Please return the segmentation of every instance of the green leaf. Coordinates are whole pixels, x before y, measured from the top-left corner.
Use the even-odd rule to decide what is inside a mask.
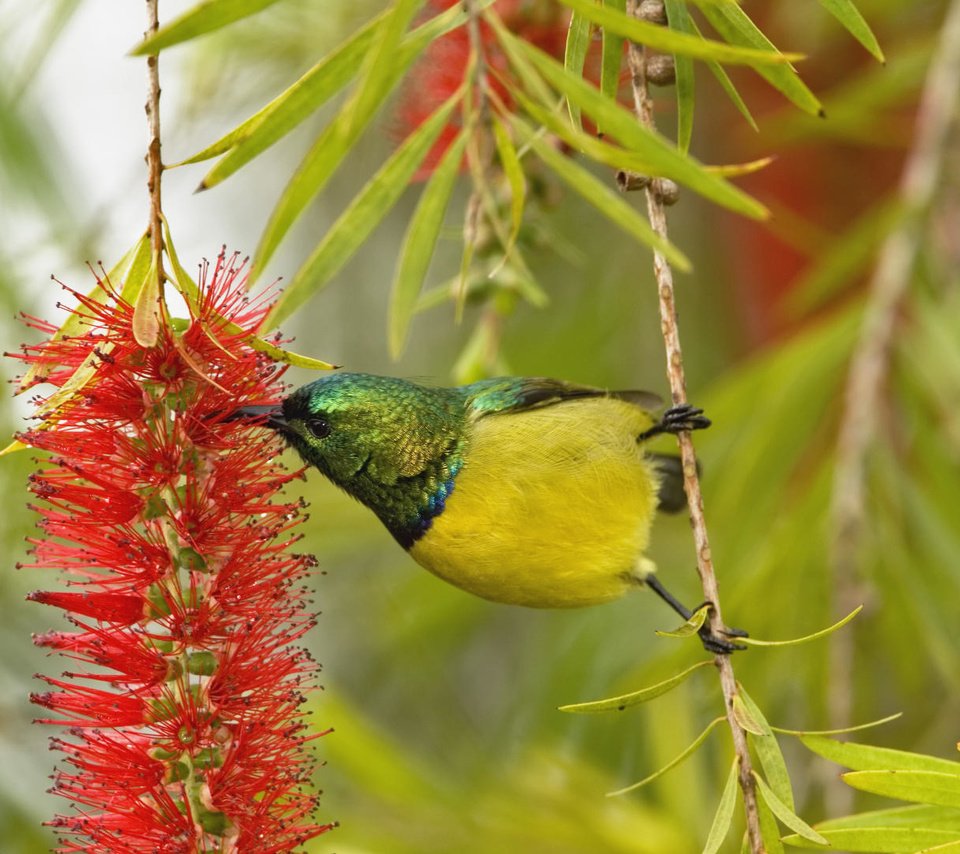
[[[728,4],[702,6],[702,11],[715,29],[730,43],[768,50],[777,50],[737,4]],[[757,66],[753,69],[800,109],[813,115],[823,115],[823,110],[820,102],[801,79],[793,67],[788,65],[776,66]]]
[[[771,726],[771,730],[778,733],[796,736],[823,736],[843,734],[872,728],[897,719],[902,717],[903,713],[899,712],[880,719],[853,726],[838,729],[813,731],[795,730]]]
[[[682,153],[688,153],[691,141],[694,115],[695,93],[694,68],[692,58],[677,54],[674,58],[676,80],[675,85],[677,100],[678,127],[677,132],[677,146]],[[670,29],[699,38],[693,26],[686,4],[683,0],[666,0],[665,6]]]
[[[738,792],[738,779],[739,761],[735,756],[724,787],[702,854],[716,854],[729,833]]]
[[[131,51],[131,55],[155,55],[163,49],[211,32],[259,12],[274,4],[278,0],[204,0],[195,7],[161,28],[157,32],[146,38]]]
[[[402,195],[420,164],[436,141],[463,93],[462,88],[436,110],[416,131],[409,135],[351,202],[347,208],[329,230],[270,311],[262,328],[270,330],[284,320],[341,269]]]
[[[519,117],[511,118],[514,126],[536,154],[558,177],[611,221],[639,241],[659,252],[679,270],[689,270],[691,266],[689,261],[678,249],[655,233],[647,220],[609,186],[581,167],[539,136]]]
[[[844,28],[880,62],[885,62],[885,58],[874,34],[852,0],[819,0],[820,4],[839,21]]]
[[[620,76],[623,59],[623,51],[624,37],[607,28],[602,28],[602,35],[600,92],[611,101],[617,101],[620,84]],[[605,6],[617,13],[625,14],[625,0],[605,0]],[[606,130],[598,124],[598,133],[602,133]]]
[[[495,115],[492,127],[501,167],[509,185],[511,193],[511,229],[504,250],[504,262],[510,256],[522,226],[526,197],[526,181],[520,159],[509,133],[499,116]]]
[[[929,847],[944,844],[958,848],[945,848],[940,854],[956,854],[960,849],[960,843],[955,841],[957,837],[955,832],[918,827],[905,828],[897,827],[872,827],[831,830],[822,829],[821,834],[834,850],[872,854],[901,854],[907,852],[938,851],[939,849]],[[798,836],[791,835],[784,837],[783,841],[792,846],[822,850],[821,845],[816,845]]]
[[[590,0],[559,0],[565,5],[594,23],[638,44],[642,44],[662,52],[731,64],[742,64],[754,67],[783,65],[803,57],[799,54],[782,54],[771,44],[743,47],[710,40],[637,19],[606,5],[602,6],[596,5]]]
[[[947,773],[940,771],[918,770],[886,769],[854,771],[845,773],[841,776],[847,784],[856,789],[903,800],[960,808],[960,773]]]
[[[860,605],[849,614],[830,626],[805,636],[799,638],[777,641],[769,641],[752,638],[738,638],[738,641],[754,646],[771,647],[777,647],[797,645],[824,637],[836,631],[854,619],[862,610],[864,606]]]
[[[131,288],[131,297],[127,300],[133,302],[132,332],[137,343],[146,348],[154,347],[159,339],[160,323],[160,302],[161,298],[159,266],[160,260],[157,254],[151,249],[150,264],[143,279],[128,278],[123,291],[124,298],[127,299],[127,290]]]
[[[738,684],[737,698],[741,700],[753,720],[759,723],[764,732],[750,734],[749,740],[756,751],[768,783],[781,801],[790,809],[795,811],[795,805],[789,773],[777,739],[762,712],[742,686]]]
[[[758,719],[754,717],[738,692],[733,699],[733,711],[734,717],[740,726],[748,733],[757,736],[762,736],[769,732],[769,727],[763,718]]]
[[[758,788],[758,792],[770,809],[779,820],[803,838],[821,845],[829,845],[829,841],[805,822],[789,807],[780,800],[772,789],[761,776],[754,772],[753,776]]]
[[[749,109],[723,67],[717,62],[708,62],[707,66],[729,98],[754,131],[759,132],[759,128]],[[700,32],[692,21],[694,31]]]
[[[530,77],[530,62],[555,87],[575,101],[629,152],[635,153],[645,162],[648,173],[671,178],[718,203],[751,217],[764,218],[767,210],[758,202],[722,178],[709,172],[696,160],[680,152],[660,135],[640,124],[632,113],[620,105],[605,98],[591,85],[568,73],[561,64],[537,48],[503,31],[500,36],[520,74],[525,77]],[[511,92],[521,101],[525,109],[567,141],[574,140],[577,148],[582,148],[592,157],[605,150],[603,144],[550,116],[516,89]],[[621,168],[635,168],[625,155]]]
[[[938,806],[923,804],[912,804],[878,810],[874,810],[840,817],[819,822],[816,828],[822,832],[829,830],[876,827],[909,829],[921,827],[947,831],[960,836],[960,811]]]
[[[650,783],[678,765],[695,752],[717,726],[725,721],[725,717],[717,717],[708,724],[692,743],[673,760],[656,772],[637,782],[621,789],[607,793],[608,797],[618,796],[633,791]]]
[[[578,76],[582,76],[585,61],[591,38],[591,21],[578,12],[574,12],[570,20],[565,47],[564,65],[572,73]],[[572,124],[578,128],[582,128],[580,110],[578,106],[568,100],[567,105]]]
[[[760,796],[757,800],[757,808],[762,841],[765,849],[765,854],[783,854],[784,850],[780,836],[780,828],[774,815],[764,799]],[[750,849],[748,837],[745,833],[743,840],[742,854],[746,854]]]
[[[595,701],[564,705],[559,707],[560,711],[576,713],[598,713],[612,711],[622,711],[631,706],[647,702],[668,692],[683,682],[696,670],[713,664],[712,660],[701,661],[682,671],[652,686],[622,695]]]
[[[403,350],[408,329],[436,245],[459,170],[468,138],[462,131],[451,144],[425,186],[415,211],[410,220],[401,250],[391,294],[388,322],[388,336],[391,355],[396,360]]]
[[[698,633],[706,621],[710,609],[709,605],[704,605],[691,614],[691,616],[679,627],[675,630],[656,630],[655,633],[659,636],[663,637],[682,638],[690,637]]]
[[[801,736],[800,740],[809,749],[815,753],[838,764],[857,770],[907,770],[941,772],[947,774],[960,775],[960,762],[940,758],[923,754],[850,742],[842,742],[827,738],[812,735]]]

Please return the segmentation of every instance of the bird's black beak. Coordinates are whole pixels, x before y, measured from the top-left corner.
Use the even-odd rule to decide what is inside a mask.
[[[289,432],[289,425],[284,416],[282,407],[278,405],[263,405],[259,406],[249,406],[238,408],[223,419],[226,421],[241,420],[241,419],[261,422],[263,426],[267,427],[283,434]]]

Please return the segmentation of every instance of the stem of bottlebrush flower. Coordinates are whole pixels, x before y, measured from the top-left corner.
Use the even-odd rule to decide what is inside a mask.
[[[680,432],[678,437],[691,522],[697,554],[697,566],[705,598],[713,604],[710,615],[711,630],[722,637],[724,626],[721,614],[718,587],[713,565],[693,444],[689,432]],[[734,699],[737,694],[737,686],[730,655],[717,655],[715,661],[718,671],[734,749],[739,761],[739,784],[742,791],[750,849],[753,854],[765,854],[761,833],[756,789],[746,733],[734,715]],[[666,259],[654,250],[654,272],[658,290],[661,325],[666,351],[667,371],[674,405],[686,402],[685,376],[675,306],[672,270]],[[631,75],[635,112],[639,121],[652,130],[655,126],[652,104],[649,97],[646,67],[646,49],[634,43],[628,43],[628,62]],[[656,181],[649,181],[645,186],[649,220],[655,232],[662,238],[667,238],[665,205]],[[627,14],[637,15],[639,0],[627,0]]]
[[[152,252],[157,264],[157,274],[161,287],[164,279],[162,263],[163,233],[162,227],[161,178],[163,167],[161,157],[160,116],[159,112],[160,88],[158,62],[158,55],[154,53],[147,56],[148,82],[148,95],[145,107],[148,125],[149,140],[146,158],[148,169],[148,189],[150,200],[149,230]],[[159,29],[158,0],[146,0],[148,24],[145,35],[150,36]]]

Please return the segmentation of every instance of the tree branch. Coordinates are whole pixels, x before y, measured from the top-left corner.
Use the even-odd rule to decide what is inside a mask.
[[[899,194],[904,212],[899,226],[885,238],[871,281],[859,339],[850,363],[837,443],[837,456],[832,495],[832,565],[836,612],[846,614],[862,600],[861,545],[865,520],[865,489],[867,456],[882,416],[882,392],[890,365],[889,359],[898,310],[909,289],[911,275],[923,238],[925,216],[935,195],[960,94],[960,0],[952,0],[942,27],[939,45],[928,70],[917,115],[914,141],[902,172]],[[839,632],[831,644],[831,689],[828,693],[832,728],[849,727],[852,717],[853,633]],[[838,786],[839,811],[849,812],[851,792],[846,786]]]
[[[691,523],[697,554],[697,567],[705,597],[714,605],[710,615],[711,630],[720,637],[725,629],[721,614],[718,586],[713,565],[693,444],[689,432],[682,432],[678,437]],[[717,655],[715,661],[718,671],[734,748],[739,761],[738,779],[743,796],[750,850],[755,854],[763,854],[765,850],[761,836],[756,789],[746,734],[734,715],[734,699],[738,692],[730,655]],[[666,352],[667,371],[674,405],[686,402],[685,376],[676,314],[672,271],[666,259],[654,250],[654,272],[658,290],[661,326]],[[651,129],[655,128],[653,109],[649,96],[645,48],[631,42],[628,47],[628,62],[631,75],[635,112],[639,121]],[[644,187],[647,201],[648,217],[655,232],[664,239],[668,236],[664,200],[652,180]],[[627,0],[627,14],[637,15],[640,4],[638,0]]]
[[[161,181],[162,171],[159,104],[161,90],[159,80],[158,57],[155,53],[147,56],[148,80],[148,95],[145,107],[147,118],[149,138],[146,160],[148,168],[148,190],[150,201],[149,230],[153,255],[156,260],[158,278],[161,285],[164,279],[161,250],[163,246],[161,193]],[[146,0],[148,23],[145,36],[150,36],[159,29],[158,0]]]

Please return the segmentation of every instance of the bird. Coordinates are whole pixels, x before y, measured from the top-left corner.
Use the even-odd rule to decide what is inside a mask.
[[[646,553],[656,510],[676,512],[686,506],[680,459],[649,451],[646,443],[655,436],[705,428],[711,424],[701,409],[685,404],[671,406],[658,419],[653,413],[663,405],[658,395],[642,391],[612,391],[545,377],[496,377],[454,387],[429,386],[401,378],[339,371],[293,390],[279,405],[241,407],[226,418],[252,420],[279,433],[304,461],[369,509],[416,562],[440,578],[468,592],[494,602],[540,608],[570,608],[608,603],[635,588],[647,586],[686,620],[693,614],[665,589]],[[723,655],[744,647],[729,638],[746,634],[733,628],[716,635],[706,623],[698,632],[706,650]]]

